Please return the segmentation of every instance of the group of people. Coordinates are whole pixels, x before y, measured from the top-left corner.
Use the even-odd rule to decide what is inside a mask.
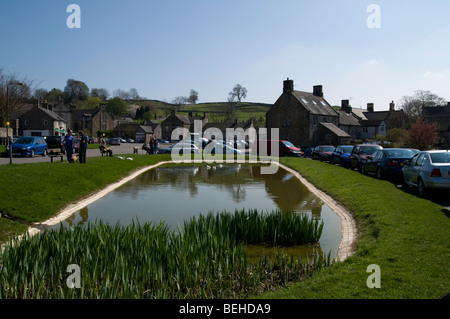
[[[74,162],[73,156],[74,144],[74,140],[75,138],[72,132],[73,131],[69,129],[67,134],[64,138],[64,143],[67,159],[69,163]],[[79,160],[78,158],[79,163],[86,163],[86,152],[88,144],[88,137],[83,131],[79,131]]]
[[[152,137],[151,138],[148,144],[147,141],[146,141],[142,148],[144,150],[148,153],[146,154],[151,154],[155,155],[159,153],[159,144],[157,140]]]

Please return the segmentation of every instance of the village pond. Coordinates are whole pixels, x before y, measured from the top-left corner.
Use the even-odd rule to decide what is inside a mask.
[[[243,165],[234,164],[214,165],[199,164],[190,166],[182,165],[155,168],[146,172],[77,212],[62,223],[65,226],[81,225],[98,221],[111,224],[127,225],[138,222],[142,224],[146,222],[158,223],[162,221],[175,230],[192,217],[202,214],[240,211],[244,209],[256,209],[261,212],[270,212],[275,210],[290,211],[307,215],[311,218],[323,221],[324,225],[319,244],[299,247],[286,248],[284,252],[297,256],[304,257],[323,252],[332,258],[336,257],[341,238],[340,219],[323,201],[313,194],[296,178],[288,172],[280,168],[276,174],[261,174],[261,166]],[[249,258],[272,253],[267,248],[249,246],[248,251]]]

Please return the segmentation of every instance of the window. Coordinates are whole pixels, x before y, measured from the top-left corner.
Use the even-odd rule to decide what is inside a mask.
[[[24,126],[29,126],[30,125],[29,120],[24,120]]]
[[[48,125],[48,120],[44,120],[43,123],[44,127],[47,127]]]
[[[326,106],[326,103],[325,102],[321,100],[320,103],[324,106]]]
[[[419,166],[423,166],[424,163],[426,158],[426,153],[422,153],[417,160],[417,161],[416,165]]]
[[[286,119],[284,116],[282,119],[282,127],[286,127],[287,126]]]
[[[306,99],[302,98],[300,99],[304,102],[302,103],[308,104],[308,101]]]

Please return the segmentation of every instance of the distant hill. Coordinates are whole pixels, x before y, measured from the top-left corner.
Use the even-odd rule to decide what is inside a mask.
[[[149,107],[157,114],[157,118],[161,119],[167,117],[172,109],[176,109],[178,114],[185,114],[192,113],[193,116],[203,116],[204,113],[208,113],[208,118],[213,122],[219,122],[224,118],[226,113],[230,111],[230,105],[226,102],[218,102],[202,103],[182,106],[181,109],[178,105],[156,100],[143,100],[139,101],[127,101],[130,106],[130,112],[135,111],[136,106]],[[272,104],[249,102],[238,102],[234,108],[234,115],[237,120],[241,122],[245,122],[252,118],[253,118],[255,126],[260,126],[265,124],[265,115],[272,105]]]
[[[272,105],[272,104],[259,103],[251,102],[240,102],[235,105],[234,110],[236,118],[241,122],[247,121],[251,118],[257,120],[263,118],[265,123],[265,115]],[[229,111],[230,105],[226,102],[216,102],[214,103],[201,103],[193,105],[186,106],[177,112],[182,113],[187,113],[192,112],[194,116],[196,112],[200,115],[205,112],[210,113],[209,118],[215,114],[219,115]]]

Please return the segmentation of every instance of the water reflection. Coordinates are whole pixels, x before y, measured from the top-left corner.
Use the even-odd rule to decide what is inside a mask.
[[[83,224],[100,220],[112,224],[119,223],[125,225],[137,220],[141,222],[152,221],[158,223],[163,220],[168,226],[175,228],[191,217],[203,213],[226,211],[232,212],[244,209],[257,209],[261,211],[283,210],[309,214],[313,217],[324,221],[324,229],[320,245],[323,250],[336,252],[340,241],[340,233],[339,218],[318,198],[313,194],[296,178],[286,171],[280,168],[276,174],[261,174],[261,167],[249,165],[238,165],[234,164],[214,165],[201,164],[193,166],[177,166],[161,167],[146,172],[70,217],[64,223],[68,225]]]

